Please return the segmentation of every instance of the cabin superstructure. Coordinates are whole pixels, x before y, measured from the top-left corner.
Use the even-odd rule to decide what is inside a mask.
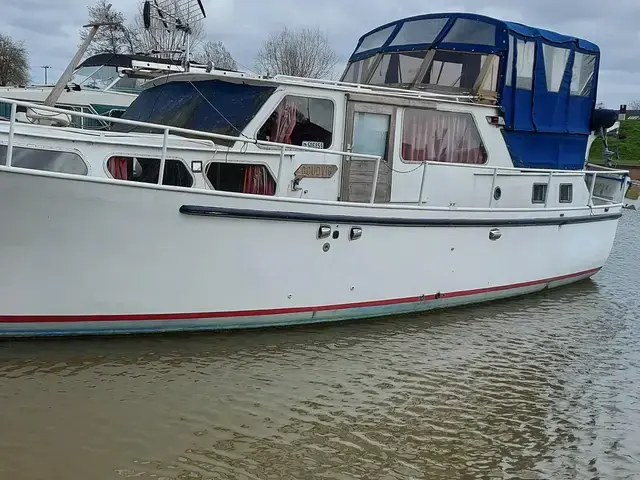
[[[239,193],[328,201],[389,203],[471,208],[480,204],[506,208],[567,207],[613,197],[623,183],[610,183],[615,192],[594,191],[583,171],[589,141],[597,78],[598,48],[588,42],[476,15],[444,14],[417,17],[386,24],[361,38],[340,82],[283,76],[269,78],[229,71],[177,73],[151,79],[122,116],[127,123],[113,122],[108,133],[96,139],[62,132],[53,143],[72,144],[75,161],[82,160],[77,141],[88,141],[100,165],[79,165],[77,170],[117,179]],[[29,155],[28,138],[15,140],[26,163]],[[162,172],[160,155],[173,170]],[[36,135],[36,131],[22,130],[25,137]],[[215,135],[204,140],[201,132]]]
[[[593,112],[595,107],[600,53],[596,45],[588,41],[545,30],[474,14],[446,13],[411,17],[380,26],[360,38],[342,77],[342,81],[362,84],[391,86],[414,90],[423,89],[478,95],[481,101],[500,105],[504,124],[503,131],[514,165],[524,167],[582,169],[585,164],[585,154],[592,128]]]

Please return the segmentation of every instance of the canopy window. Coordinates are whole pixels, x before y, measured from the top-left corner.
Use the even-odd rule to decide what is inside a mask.
[[[456,94],[476,94],[482,102],[488,100],[498,105],[505,121],[504,134],[515,165],[527,167],[543,166],[553,168],[579,169],[584,167],[587,146],[596,99],[600,53],[598,46],[580,38],[480,15],[463,13],[439,13],[406,18],[375,29],[362,37],[350,59],[343,79],[377,85],[400,86],[404,88],[432,90]]]

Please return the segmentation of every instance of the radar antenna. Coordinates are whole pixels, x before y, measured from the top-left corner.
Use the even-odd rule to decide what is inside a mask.
[[[190,41],[190,37],[194,24],[207,17],[201,0],[146,0],[143,5],[143,21],[145,29],[150,30],[154,29],[172,32],[179,31],[184,33],[185,50],[184,67],[185,71],[189,71]]]

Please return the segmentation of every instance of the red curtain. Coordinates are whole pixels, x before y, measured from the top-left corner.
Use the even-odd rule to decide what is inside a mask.
[[[291,135],[296,125],[297,117],[297,111],[296,104],[291,100],[285,97],[276,110],[276,120],[273,125],[271,138],[277,143],[283,143],[292,144]]]
[[[107,166],[110,173],[114,179],[128,180],[128,158],[124,157],[112,157],[107,161]]]
[[[266,195],[275,195],[275,182],[264,165],[250,165],[245,168],[244,174],[243,193]]]
[[[434,161],[454,163],[481,164],[485,162],[481,141],[472,117],[467,114],[461,114],[431,110],[407,109],[404,114],[402,152],[403,160],[420,162],[427,161]]]

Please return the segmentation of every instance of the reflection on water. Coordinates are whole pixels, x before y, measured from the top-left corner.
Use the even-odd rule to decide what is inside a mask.
[[[180,336],[2,342],[0,348],[0,479],[111,479],[126,478],[201,479],[265,479],[528,478],[633,478],[640,473],[640,407],[638,403],[640,348],[638,277],[640,261],[635,242],[640,232],[640,213],[627,212],[622,220],[618,240],[607,267],[591,281],[525,298],[407,318],[277,330]]]

